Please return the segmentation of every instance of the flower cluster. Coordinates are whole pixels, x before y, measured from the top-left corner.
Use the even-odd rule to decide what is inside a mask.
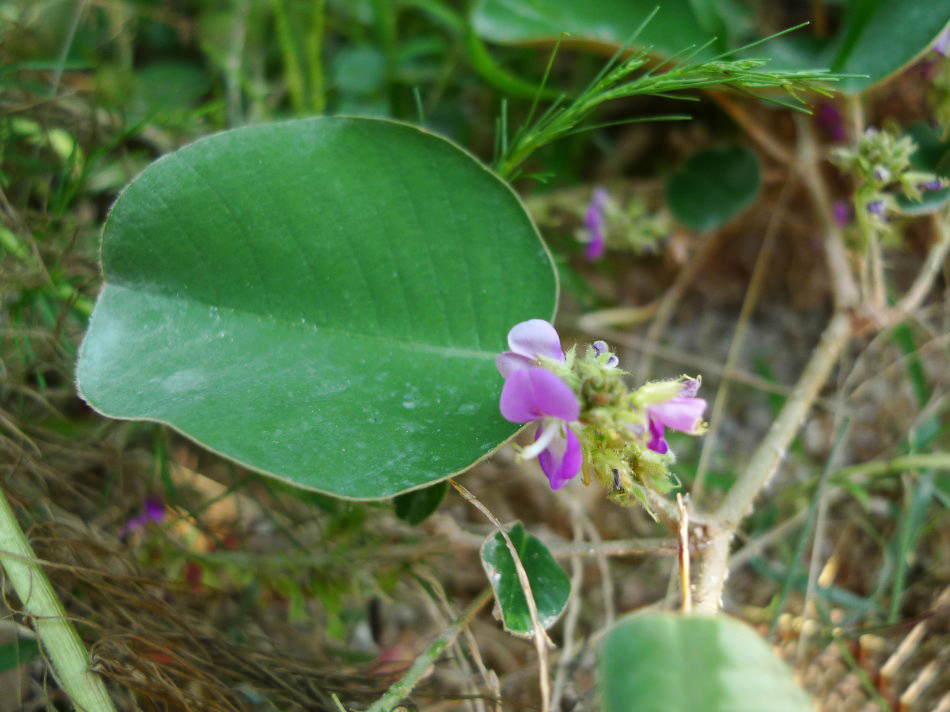
[[[867,129],[855,148],[838,147],[832,151],[831,161],[844,171],[851,174],[855,181],[855,190],[853,198],[853,212],[857,229],[856,237],[875,235],[883,239],[892,235],[891,218],[900,212],[899,194],[912,201],[921,201],[924,192],[944,187],[944,181],[934,174],[913,169],[910,157],[917,151],[917,145],[910,136],[900,136],[889,130],[878,130],[872,127]],[[857,243],[856,248],[863,249],[865,245]]]
[[[537,457],[554,490],[582,472],[585,484],[596,478],[607,488],[611,498],[622,503],[637,501],[647,504],[646,489],[663,492],[671,488],[669,467],[675,460],[665,436],[666,429],[697,435],[704,433],[706,425],[702,418],[707,403],[696,395],[701,381],[685,376],[669,381],[650,382],[633,391],[627,387],[616,357],[601,340],[587,347],[583,356],[577,356],[575,347],[564,353],[555,327],[543,320],[534,319],[515,325],[508,334],[509,349],[497,356],[496,364],[505,381],[500,400],[501,414],[514,423],[537,423],[533,443],[518,452],[522,460]]]
[[[657,243],[670,234],[671,226],[668,216],[663,213],[650,211],[645,201],[640,196],[633,196],[621,205],[609,195],[605,188],[598,186],[593,190],[590,201],[584,209],[583,227],[576,237],[585,245],[584,257],[590,261],[596,261],[603,257],[607,248],[643,253],[655,250]]]

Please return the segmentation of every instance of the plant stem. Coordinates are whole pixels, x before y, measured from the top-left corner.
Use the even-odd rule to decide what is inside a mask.
[[[941,452],[925,454],[917,453],[900,456],[885,460],[879,460],[850,466],[839,469],[832,476],[832,482],[836,483],[856,477],[867,478],[879,476],[894,472],[899,472],[918,469],[935,469],[950,470],[950,453]]]
[[[417,657],[407,672],[396,682],[382,696],[368,708],[367,712],[389,712],[407,697],[417,683],[434,663],[445,648],[450,645],[462,630],[474,617],[477,613],[492,597],[492,589],[487,587],[436,640],[427,650]]]
[[[838,311],[830,320],[797,385],[740,477],[729,491],[713,517],[718,524],[711,525],[709,543],[701,561],[695,608],[700,612],[711,613],[717,611],[728,568],[728,555],[733,534],[744,516],[748,513],[756,497],[777,469],[795,435],[852,333],[850,314]]]
[[[44,570],[37,562],[33,551],[17,520],[4,492],[0,488],[0,563],[22,604],[23,612],[32,619],[37,634],[51,662],[56,678],[77,709],[83,712],[116,712],[101,678],[89,669],[88,654],[75,628],[69,619]]]

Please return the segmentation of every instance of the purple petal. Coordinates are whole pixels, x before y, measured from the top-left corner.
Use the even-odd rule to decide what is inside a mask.
[[[662,422],[657,418],[649,414],[649,430],[651,437],[647,445],[648,448],[660,454],[666,454],[669,450],[668,444],[664,437],[664,428]]]
[[[948,47],[950,47],[950,28],[948,28],[939,35],[932,49],[945,56],[948,56]]]
[[[817,122],[833,142],[839,143],[844,142],[847,137],[844,119],[835,105],[829,102],[822,102],[817,109]]]
[[[143,529],[151,522],[160,523],[165,518],[165,507],[164,502],[159,498],[150,496],[145,499],[143,510],[141,513],[129,519],[121,528],[119,534],[120,538],[124,538],[131,532],[136,530]]]
[[[499,354],[496,358],[496,366],[501,375],[505,378],[509,377],[511,373],[517,370],[533,368],[537,366],[536,360],[511,351],[506,351]]]
[[[602,187],[597,187],[593,192],[591,201],[587,206],[584,217],[584,223],[587,233],[585,253],[585,258],[590,261],[598,260],[604,253],[606,247],[604,232],[605,223],[604,216],[608,195],[606,190]]]
[[[833,216],[837,225],[841,227],[845,227],[851,222],[853,215],[851,204],[847,201],[840,200],[833,202],[832,209]]]
[[[511,373],[505,383],[500,400],[500,411],[504,418],[514,423],[526,423],[546,417],[552,417],[567,421],[576,421],[580,413],[579,404],[572,390],[553,373],[542,368],[520,369]]]
[[[681,432],[690,433],[695,431],[700,422],[707,404],[705,400],[700,398],[691,398],[675,397],[665,402],[652,406],[647,409],[652,422],[654,418],[664,426]]]
[[[531,319],[515,325],[509,332],[508,337],[509,346],[512,352],[528,358],[534,362],[539,355],[561,361],[565,359],[561,346],[559,337],[554,327],[547,321],[540,319]]]
[[[165,505],[162,499],[157,497],[150,496],[145,499],[145,516],[147,516],[149,520],[156,522],[160,522],[164,520],[166,510]]]
[[[584,217],[584,225],[590,232],[595,233],[600,232],[604,224],[602,211],[598,205],[591,203],[586,209]]]
[[[538,459],[542,469],[549,479],[552,489],[556,490],[560,488],[580,471],[582,460],[582,449],[576,436],[569,427],[565,427],[566,437],[555,437],[547,449],[540,453]],[[541,432],[540,427],[536,438]]]
[[[694,398],[696,395],[700,386],[700,380],[697,378],[691,378],[683,382],[679,395],[680,398]]]
[[[867,206],[867,210],[871,213],[877,215],[883,214],[885,206],[883,201],[879,200],[868,202]]]
[[[595,261],[601,258],[605,252],[606,244],[601,230],[591,230],[590,234],[590,238],[586,245],[584,256],[589,261]]]

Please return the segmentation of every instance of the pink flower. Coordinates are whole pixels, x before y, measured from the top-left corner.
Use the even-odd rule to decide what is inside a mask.
[[[551,324],[541,319],[532,319],[513,326],[508,335],[509,351],[502,352],[496,359],[496,366],[506,380],[501,394],[500,405],[501,414],[509,421],[519,423],[538,422],[534,443],[520,453],[523,459],[537,458],[553,489],[558,489],[580,470],[582,458],[580,443],[568,424],[579,419],[580,405],[573,391],[554,373],[541,367],[543,358],[564,363],[565,359],[557,332]]]
[[[516,370],[531,368],[540,365],[540,356],[563,362],[565,358],[557,332],[549,322],[539,319],[531,319],[515,325],[508,333],[508,343],[511,350],[503,352],[496,357],[496,366],[503,377],[507,378]]]
[[[124,538],[131,532],[136,530],[143,529],[150,523],[160,523],[165,519],[166,508],[163,500],[157,497],[148,496],[144,503],[143,510],[141,513],[127,521],[120,530],[119,534],[120,538]]]
[[[527,368],[512,371],[506,381],[500,398],[500,409],[503,417],[512,422],[521,423],[538,422],[534,443],[520,453],[521,457],[527,459],[538,457],[542,469],[548,477],[553,489],[558,489],[579,472],[582,460],[581,444],[567,423],[577,420],[580,414],[580,407],[574,392],[553,373],[543,368]]]
[[[666,454],[669,450],[669,446],[664,436],[664,429],[669,428],[676,431],[692,434],[700,434],[704,428],[702,416],[707,404],[705,400],[695,397],[699,384],[698,379],[692,379],[684,383],[679,395],[647,408],[650,436],[647,447],[660,454]]]

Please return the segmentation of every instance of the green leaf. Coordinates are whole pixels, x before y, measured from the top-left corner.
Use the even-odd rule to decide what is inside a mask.
[[[721,226],[754,201],[760,187],[760,175],[758,157],[750,150],[742,146],[731,146],[703,150],[693,155],[676,171],[670,176],[666,186],[666,199],[671,212],[679,221],[698,232],[708,232]]]
[[[394,509],[397,517],[413,525],[417,525],[426,519],[437,510],[443,499],[448,488],[448,482],[442,481],[428,487],[411,491],[397,496],[394,500]]]
[[[18,638],[13,642],[0,645],[0,673],[10,670],[34,659],[40,655],[39,643],[35,639],[23,638]]]
[[[747,625],[727,616],[707,617],[651,612],[631,616],[617,623],[605,638],[600,658],[600,686],[604,712],[760,712],[764,705],[771,712],[810,712],[813,708],[810,698],[793,682],[790,670],[771,651],[763,639]]]
[[[536,537],[527,534],[520,523],[514,525],[508,533],[517,552],[527,575],[538,611],[539,621],[545,629],[553,625],[564,610],[571,592],[570,582],[545,545]],[[481,550],[482,563],[494,591],[497,602],[502,614],[502,621],[506,630],[516,635],[530,637],[534,631],[526,597],[519,581],[513,558],[501,533],[497,532],[486,539]]]
[[[837,86],[844,91],[854,93],[864,90],[898,72],[916,59],[934,41],[950,20],[950,5],[930,0],[850,0],[844,2],[838,31],[825,41],[803,33],[777,39],[752,52],[758,55],[772,57],[774,61],[769,67],[775,69],[810,69],[825,68],[845,74],[862,75],[843,78]]]
[[[909,127],[906,133],[912,137],[919,148],[911,157],[912,166],[917,170],[931,172],[944,178],[950,178],[950,141],[943,140],[937,131],[926,123],[920,122]],[[897,200],[902,212],[908,215],[923,215],[933,213],[950,199],[950,187],[924,192],[921,199],[917,202],[899,194]]]
[[[695,3],[688,0],[667,0],[659,4],[656,0],[627,0],[623,3],[612,0],[589,0],[581,4],[575,0],[546,0],[542,3],[531,0],[479,0],[473,9],[472,22],[476,33],[490,41],[500,43],[524,43],[555,42],[564,32],[569,34],[568,41],[606,45],[610,51],[626,42],[650,13],[660,4],[660,10],[637,38],[637,47],[649,47],[658,54],[669,56],[693,46],[704,45],[718,34],[709,26],[718,27],[721,22],[714,12],[706,7],[697,15]],[[716,53],[711,48],[696,56],[705,59]]]
[[[479,0],[472,14],[473,27],[487,40],[503,43],[552,43],[564,32],[574,44],[601,45],[611,51],[625,42],[654,7],[660,10],[636,41],[636,46],[668,57],[715,39],[715,43],[695,57],[701,60],[754,40],[751,26],[734,31],[732,26],[743,18],[732,3],[691,0],[590,0],[582,4],[573,0]],[[836,86],[847,92],[859,92],[901,70],[918,57],[950,22],[950,6],[931,0],[844,0],[837,32],[825,40],[805,29],[748,50],[749,55],[773,60],[765,69],[804,70],[828,69],[853,76],[842,79]]]
[[[321,118],[236,129],[200,140],[150,165],[120,196],[103,230],[102,259],[105,281],[79,357],[79,392],[97,410],[112,417],[163,421],[204,446],[251,468],[313,490],[356,499],[382,498],[436,481],[463,470],[511,436],[519,427],[500,418],[497,402],[502,383],[493,363],[511,325],[532,317],[552,318],[556,299],[556,279],[550,257],[519,200],[507,185],[459,147],[424,130],[395,122],[356,118]]]

